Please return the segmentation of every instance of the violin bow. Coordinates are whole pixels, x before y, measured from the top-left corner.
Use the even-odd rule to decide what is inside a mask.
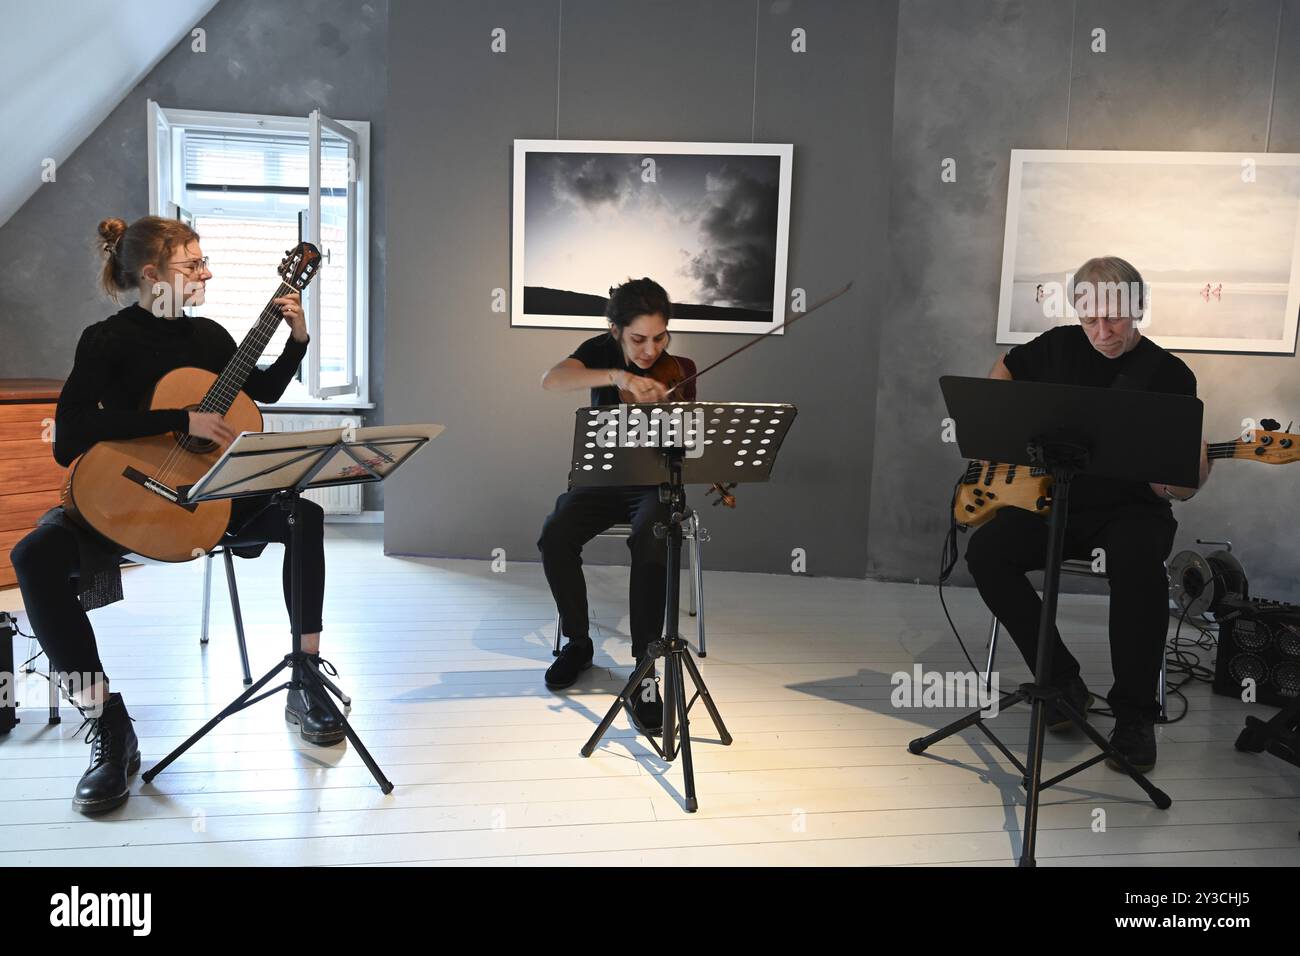
[[[725,356],[721,358],[679,382],[667,391],[666,395],[670,395],[679,388],[697,379],[706,372],[714,368],[770,335],[781,329],[818,310],[823,306],[845,294],[851,289],[854,281],[850,281],[844,287],[820,300],[804,312],[786,320],[754,338]]]

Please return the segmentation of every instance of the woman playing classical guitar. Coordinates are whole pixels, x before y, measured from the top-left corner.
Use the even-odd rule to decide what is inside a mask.
[[[569,687],[592,662],[594,647],[590,637],[587,598],[581,558],[582,547],[598,534],[619,523],[630,523],[633,531],[627,542],[631,552],[630,623],[633,656],[640,660],[650,641],[661,638],[665,619],[667,546],[653,535],[653,524],[668,520],[667,507],[658,500],[658,486],[597,487],[580,485],[558,497],[553,513],[545,521],[539,542],[545,571],[568,641],[544,677],[549,688]],[[667,401],[667,387],[649,374],[667,347],[671,303],[665,289],[647,277],[611,289],[606,311],[610,331],[585,341],[568,357],[546,372],[541,383],[545,390],[570,391],[589,388],[591,405],[615,405],[628,400],[647,403]],[[633,703],[639,722],[650,731],[662,726],[662,705],[655,680],[649,678]],[[685,384],[681,400],[694,399],[693,383]],[[689,375],[695,368],[683,360]]]
[[[57,406],[53,456],[65,467],[97,442],[184,432],[226,446],[237,436],[219,414],[178,409],[146,410],[154,384],[173,368],[196,367],[220,373],[237,349],[227,330],[212,320],[183,315],[180,305],[201,305],[206,282],[212,277],[195,231],[178,221],[145,216],[128,227],[122,219],[107,219],[98,226],[105,261],[100,284],[115,301],[121,293],[138,292],[138,301],[83,331]],[[90,764],[75,790],[74,808],[84,813],[100,813],[122,804],[129,796],[129,778],[140,764],[138,743],[120,693],[111,693],[86,611],[120,599],[119,561],[123,549],[72,520],[60,507],[43,515],[36,529],[16,545],[11,555],[29,620],[49,661],[52,679],[61,681],[89,722]],[[318,505],[303,500],[303,649],[319,658],[324,571],[322,512]],[[308,337],[298,294],[273,300],[292,332],[281,356],[268,368],[250,370],[243,390],[255,401],[274,402],[282,395],[306,352]],[[235,501],[229,527],[245,538],[288,542],[286,514],[261,498]],[[292,692],[285,713],[310,743],[333,744],[344,738],[343,726],[307,692]],[[289,563],[286,556],[283,581],[288,605]]]

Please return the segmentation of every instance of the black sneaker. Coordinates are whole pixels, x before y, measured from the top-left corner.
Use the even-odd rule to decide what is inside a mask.
[[[591,667],[594,651],[594,646],[590,638],[570,638],[561,651],[559,655],[545,673],[545,685],[551,689],[561,689],[571,686],[582,672]]]
[[[643,678],[639,687],[633,689],[631,703],[635,721],[643,732],[655,733],[662,730],[663,722],[663,704],[659,689],[659,683],[653,664],[647,675]]]
[[[88,815],[106,812],[123,804],[129,798],[129,778],[137,772],[141,761],[137,738],[120,694],[111,693],[96,717],[87,717],[83,726],[89,725],[86,740],[91,746],[90,764],[76,786],[73,802],[74,810]]]
[[[1075,677],[1064,687],[1063,697],[1086,719],[1088,710],[1096,699],[1089,691],[1081,678]],[[1046,711],[1046,724],[1049,731],[1055,733],[1062,733],[1074,729],[1074,724],[1064,711],[1053,704],[1048,704]]]
[[[1110,743],[1113,748],[1121,753],[1136,770],[1144,773],[1150,771],[1156,765],[1156,742],[1154,730],[1154,720],[1143,717],[1117,717],[1115,726],[1110,736]],[[1125,772],[1118,761],[1108,757],[1105,764],[1112,769]]]
[[[285,709],[285,718],[289,723],[297,725],[303,740],[318,746],[327,746],[337,744],[347,736],[342,722],[323,702],[321,698],[329,692],[312,684],[300,689],[289,689]]]

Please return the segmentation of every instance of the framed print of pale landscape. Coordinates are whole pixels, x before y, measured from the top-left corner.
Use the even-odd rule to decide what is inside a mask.
[[[1077,321],[1064,289],[1073,271],[1090,257],[1112,255],[1127,259],[1141,273],[1148,290],[1147,308],[1139,329],[1159,345],[1172,350],[1294,354],[1300,301],[1300,158],[1299,154],[1056,150],[1012,150],[997,328],[998,344],[1022,344],[1050,327]]]
[[[761,333],[775,328],[784,317],[792,151],[791,144],[684,143],[624,141],[515,140],[513,172],[511,325],[604,330],[604,311],[609,289],[631,278],[648,276],[663,285],[673,303],[673,331]]]

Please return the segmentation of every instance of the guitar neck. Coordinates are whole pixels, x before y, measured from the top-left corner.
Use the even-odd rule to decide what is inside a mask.
[[[296,290],[282,281],[262,311],[257,322],[247,335],[199,405],[198,411],[225,414],[245,384],[249,375],[282,321],[282,314],[279,306],[274,304],[274,299],[288,295]]]
[[[1207,444],[1207,456],[1210,460],[1235,459],[1282,465],[1300,460],[1300,436],[1286,432],[1259,430],[1250,439],[1242,438],[1231,441]],[[969,460],[960,483],[967,486],[982,484],[991,485],[997,481],[1009,483],[1021,478],[1038,478],[1048,474],[1047,470],[1036,466],[1021,466],[998,463],[985,464],[977,460]]]
[[[1243,438],[1228,442],[1211,443],[1207,444],[1207,456],[1210,460],[1231,459],[1258,461],[1270,464],[1290,464],[1300,459],[1300,437],[1289,433],[1261,431],[1249,440]]]

